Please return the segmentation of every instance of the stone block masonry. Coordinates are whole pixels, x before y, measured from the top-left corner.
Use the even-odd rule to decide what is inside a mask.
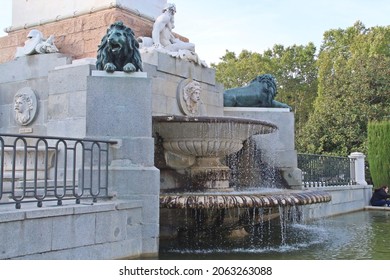
[[[2,54],[0,56],[0,63],[13,60],[17,46],[23,46],[27,35],[31,29],[38,29],[47,37],[51,35],[55,35],[55,43],[60,53],[64,53],[71,56],[75,59],[90,57],[96,57],[97,48],[108,27],[113,23],[120,20],[127,26],[132,28],[136,35],[142,35],[146,34],[151,35],[152,25],[151,21],[134,15],[124,10],[117,8],[110,9],[76,17],[52,22],[26,29],[9,32],[8,36],[0,38],[0,49]]]
[[[202,111],[200,115],[219,116],[223,116],[223,97],[221,93],[223,89],[221,84],[215,82],[215,70],[210,68],[206,68],[188,61],[176,59],[167,54],[156,52],[150,53],[143,53],[142,58],[144,65],[144,69],[148,74],[152,81],[152,92],[153,96],[152,103],[152,113],[154,116],[159,115],[182,115],[184,114],[179,107],[178,92],[179,85],[183,80],[191,78],[200,83],[201,89]]]

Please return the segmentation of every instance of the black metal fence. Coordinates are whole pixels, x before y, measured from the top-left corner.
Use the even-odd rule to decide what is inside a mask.
[[[82,199],[91,199],[94,203],[99,198],[109,198],[108,179],[109,145],[117,143],[113,141],[107,141],[103,140],[57,137],[5,134],[0,134],[0,204],[15,204],[16,209],[21,209],[21,203],[36,202],[38,207],[42,206],[44,201],[57,201],[57,205],[62,205],[63,200],[74,200],[78,205]]]
[[[345,157],[330,156],[310,154],[298,154],[298,166],[302,171],[302,180],[305,187],[321,187],[326,186],[349,185],[356,185],[354,173],[355,167],[354,169],[355,160]]]

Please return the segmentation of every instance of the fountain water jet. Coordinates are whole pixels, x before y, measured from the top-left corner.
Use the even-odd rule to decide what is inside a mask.
[[[330,194],[322,192],[306,192],[280,189],[267,192],[254,191],[248,192],[237,191],[235,187],[240,187],[229,185],[231,169],[222,162],[225,157],[241,150],[245,141],[254,135],[274,133],[277,129],[275,125],[257,120],[232,117],[198,117],[176,116],[153,116],[153,129],[155,138],[161,143],[164,151],[166,165],[171,168],[185,171],[188,186],[169,190],[162,190],[160,194],[161,226],[160,238],[182,235],[189,237],[210,235],[214,237],[241,236],[253,232],[256,225],[269,221],[280,216],[280,208],[290,209],[286,212],[297,212],[296,208],[302,205],[327,202],[331,200]],[[172,154],[181,159],[172,161]],[[174,211],[174,218],[172,218],[172,211]]]

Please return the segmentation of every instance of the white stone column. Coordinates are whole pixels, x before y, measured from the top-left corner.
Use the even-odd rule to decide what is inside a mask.
[[[359,152],[352,152],[349,156],[350,160],[354,160],[354,164],[351,165],[351,179],[357,183],[359,185],[367,185],[367,183],[365,180],[365,156],[363,153]]]

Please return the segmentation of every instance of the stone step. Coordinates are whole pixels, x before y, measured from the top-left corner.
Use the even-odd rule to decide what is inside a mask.
[[[366,206],[365,205],[364,210],[381,210],[390,211],[390,207],[386,206]]]

